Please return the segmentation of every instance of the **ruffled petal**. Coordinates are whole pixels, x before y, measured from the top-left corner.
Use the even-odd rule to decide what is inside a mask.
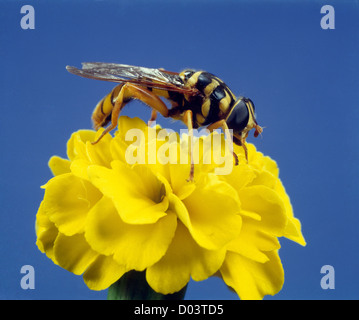
[[[99,142],[94,145],[91,143],[98,138],[103,129],[100,129],[94,136],[92,141],[88,141],[83,142],[80,137],[74,138],[74,144],[78,153],[76,157],[71,161],[70,169],[73,174],[78,177],[85,180],[89,180],[88,174],[87,170],[90,165],[100,165],[109,168],[111,164],[112,160],[110,149],[112,139],[110,135],[105,135]]]
[[[282,199],[284,203],[285,209],[286,214],[288,218],[288,223],[285,230],[284,235],[287,238],[291,240],[296,242],[301,245],[304,246],[306,245],[306,242],[302,233],[301,229],[301,225],[300,221],[296,218],[294,217],[293,210],[290,200],[289,196],[288,196],[282,183],[279,179],[275,189]]]
[[[88,212],[95,203],[100,199],[101,195],[96,188],[86,181],[76,177],[70,173],[67,173],[54,177],[47,183],[43,203],[43,208],[51,221],[54,223],[61,233],[68,235],[72,235],[83,232],[86,221],[86,217]]]
[[[112,140],[112,138],[110,134],[106,134],[101,140],[94,145],[92,142],[97,140],[104,130],[105,129],[101,129],[97,131],[93,141],[86,141],[86,153],[89,163],[104,166],[109,168],[112,160],[111,152],[110,151],[110,147]]]
[[[230,242],[227,247],[227,250],[241,254],[243,256],[255,261],[263,263],[269,260],[266,254],[267,251],[271,251],[276,250],[280,248],[280,244],[277,238],[269,235],[261,231],[253,220],[245,217],[243,220],[243,224],[240,235],[235,239]]]
[[[255,178],[246,186],[253,186],[257,185],[261,186],[265,186],[271,189],[275,189],[275,187],[279,179],[273,175],[273,174],[268,171],[265,171],[253,170],[251,171],[255,174]]]
[[[158,261],[165,253],[174,235],[176,227],[176,214],[170,213],[163,217],[153,224],[147,224],[141,225],[124,223],[118,214],[111,200],[107,198],[103,198],[91,211],[88,216],[86,232],[86,238],[91,247],[102,254],[107,255],[114,255],[114,260],[128,270],[136,270],[141,271]]]
[[[114,261],[112,256],[99,255],[88,267],[83,275],[84,281],[88,287],[92,290],[103,290],[109,287],[115,282],[122,277],[122,276],[126,271],[125,267],[118,264]]]
[[[233,149],[229,147],[229,141],[227,141],[224,134],[220,134],[217,132],[212,132],[211,134],[203,139],[203,147],[204,151],[203,160],[203,165],[200,169],[206,171],[213,166],[212,172],[218,175],[226,177],[233,174],[233,171],[240,167],[235,165],[235,159],[233,155]],[[211,159],[210,164],[206,164],[209,158],[207,153],[211,153]],[[241,161],[241,157],[238,157],[239,163],[244,162],[246,163],[246,160]],[[212,147],[209,147],[210,140],[212,140]]]
[[[116,135],[114,139],[112,139],[110,147],[111,157],[114,160],[118,160],[124,163],[127,163],[126,158],[126,153],[128,149],[130,147],[124,140],[120,139],[119,139]]]
[[[225,249],[215,251],[207,250],[200,247],[193,239],[184,225],[179,221],[175,235],[172,242],[167,251],[166,255],[157,263],[147,269],[146,278],[149,285],[157,292],[164,294],[168,294],[176,292],[180,290],[187,284],[191,277],[196,281],[201,281],[206,279],[217,271],[223,262],[225,255]]]
[[[53,249],[54,243],[58,235],[58,230],[53,222],[50,221],[46,213],[43,208],[43,201],[42,201],[39,208],[36,218],[36,222],[35,227],[37,238],[36,244],[41,252],[46,253],[47,257],[51,259],[56,263],[56,259],[54,258]]]
[[[183,164],[179,164],[174,163],[169,166],[170,183],[174,193],[175,193],[180,200],[187,198],[196,188],[196,184],[191,182],[187,181],[190,173],[190,165]],[[198,181],[200,173],[195,170],[195,179]]]
[[[114,160],[118,160],[129,165],[138,164],[144,164],[156,174],[160,174],[168,180],[169,180],[169,167],[164,162],[162,149],[171,149],[176,148],[176,144],[171,144],[171,146],[165,147],[170,144],[165,140],[160,140],[156,139],[159,132],[166,131],[158,127],[147,127],[143,121],[135,117],[134,122],[134,127],[130,128],[127,122],[124,125],[116,135],[111,144],[111,153]],[[177,140],[177,135],[173,133],[168,141]],[[126,131],[126,127],[130,131]]]
[[[260,216],[261,220],[255,222],[259,231],[260,230],[274,236],[283,236],[288,221],[283,202],[277,193],[271,189],[265,186],[253,186],[242,189],[238,192],[242,205],[242,212],[254,213]]]
[[[54,176],[60,175],[65,173],[69,173],[70,171],[70,166],[71,162],[69,160],[61,158],[57,156],[52,156],[54,157],[51,157],[48,164]]]
[[[87,141],[91,141],[89,142],[95,141],[96,132],[91,130],[80,130],[78,131],[73,133],[70,138],[67,144],[67,153],[68,157],[70,160],[74,160],[75,158],[79,157],[87,159],[86,144]]]
[[[91,248],[85,239],[84,234],[78,234],[71,236],[66,236],[60,233],[57,238],[54,244],[54,253],[56,260],[61,267],[77,275],[81,275],[96,258],[98,257],[98,253],[91,249]]]
[[[263,264],[244,257],[239,254],[232,252],[228,252],[224,262],[220,270],[225,283],[236,291],[239,297],[244,300],[255,300],[262,299],[266,295],[274,295],[280,291],[284,282],[284,273],[280,259],[276,251],[266,253],[269,260]]]
[[[90,181],[89,177],[88,176],[88,169],[89,165],[91,165],[87,159],[80,158],[76,158],[78,159],[72,161],[71,164],[70,168],[71,172],[74,175],[79,178]]]
[[[268,156],[264,156],[262,153],[257,151],[255,146],[253,144],[249,143],[245,145],[247,145],[248,153],[248,162],[251,167],[255,170],[262,171],[266,171],[270,172],[273,176],[278,177],[279,173],[279,170],[277,165],[276,162],[269,157]],[[237,146],[234,148],[239,148],[241,152],[243,148]]]
[[[202,181],[201,185],[197,185],[196,189],[187,198],[182,201],[189,213],[188,219],[181,219],[189,230],[191,234],[200,246],[210,250],[215,250],[220,248],[238,236],[241,230],[242,220],[240,214],[240,203],[236,191],[228,184],[219,180],[217,176],[213,175],[208,175]]]
[[[262,156],[262,166],[263,164],[262,170],[268,171],[269,172],[274,176],[278,178],[279,174],[279,169],[276,162],[274,160],[267,156],[263,156],[263,154],[258,152],[256,153],[261,156]]]
[[[239,165],[238,166],[234,166],[231,174],[223,176],[223,179],[228,183],[236,190],[240,190],[252,182],[255,177],[255,173],[254,172],[249,166],[243,165],[244,166]]]
[[[130,144],[134,141],[129,141],[129,136],[128,132],[131,130],[136,130],[136,129],[143,132],[145,136],[145,141],[148,141],[148,133],[152,128],[147,126],[147,124],[141,119],[137,117],[131,118],[127,116],[121,116],[118,121],[118,129],[116,133],[115,134],[115,140],[119,139],[120,140],[125,141],[129,144]],[[127,140],[126,138],[127,135]]]
[[[283,236],[303,246],[306,246],[306,242],[302,234],[301,229],[301,225],[300,221],[296,218],[293,217],[289,219],[286,229]]]
[[[160,218],[166,215],[165,211],[168,209],[168,200],[165,194],[165,188],[161,181],[153,174],[151,170],[143,166],[139,166],[129,167],[118,161],[112,162],[113,170],[98,166],[90,166],[88,170],[89,177],[92,183],[101,190],[101,192],[112,200],[123,221],[132,224],[141,224],[154,223]]]

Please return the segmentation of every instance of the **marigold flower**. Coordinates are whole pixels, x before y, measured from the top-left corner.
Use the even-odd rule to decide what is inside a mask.
[[[289,198],[278,176],[278,168],[274,161],[258,152],[253,145],[248,144],[249,159],[247,164],[242,148],[234,148],[239,157],[239,165],[233,167],[229,175],[217,175],[214,169],[224,166],[209,160],[202,147],[216,135],[224,140],[223,136],[216,133],[195,139],[198,161],[195,165],[195,181],[187,182],[190,164],[181,164],[179,160],[185,154],[188,160],[188,140],[175,133],[168,134],[167,140],[157,138],[162,128],[151,128],[138,118],[120,117],[118,130],[113,138],[108,134],[96,145],[91,144],[101,132],[81,130],[73,134],[67,144],[68,160],[55,156],[50,159],[49,165],[54,175],[43,187],[45,191],[44,198],[38,210],[36,223],[37,245],[54,263],[77,275],[82,275],[87,286],[93,290],[106,289],[129,270],[146,271],[146,280],[152,289],[163,294],[175,293],[185,287],[191,278],[197,282],[215,275],[221,276],[226,284],[235,290],[241,299],[261,299],[266,295],[275,295],[281,288],[285,278],[278,252],[280,245],[277,237],[285,237],[305,246],[299,220],[294,217]],[[144,133],[139,141],[126,141],[126,134],[129,129],[137,129]],[[144,163],[128,164],[128,154],[138,158],[143,151]],[[213,146],[208,153],[211,159],[217,154],[223,153],[224,143],[219,147]],[[232,156],[225,160],[234,161]],[[154,150],[155,156],[147,150]]]

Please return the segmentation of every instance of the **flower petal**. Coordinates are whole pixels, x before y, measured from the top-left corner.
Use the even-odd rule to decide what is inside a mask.
[[[80,130],[78,131],[73,133],[70,138],[67,144],[67,153],[69,160],[73,160],[77,157],[81,157],[87,159],[86,146],[86,141],[91,141],[89,142],[95,141],[96,132],[92,130]]]
[[[266,263],[260,263],[246,258],[236,253],[230,252],[227,253],[225,260],[220,270],[225,283],[236,291],[239,297],[244,300],[255,300],[262,299],[266,295],[274,295],[280,291],[284,282],[284,273],[280,259],[276,251],[266,253],[269,259]]]
[[[76,158],[78,159],[72,161],[71,164],[70,169],[73,174],[73,175],[84,180],[88,180],[89,181],[88,173],[88,169],[89,165],[91,165],[87,159],[80,158]]]
[[[278,177],[279,175],[279,169],[276,162],[268,156],[264,156],[260,153],[257,152],[257,154],[261,155],[264,157],[262,158],[263,164],[263,170],[265,170],[271,173],[273,176]]]
[[[103,198],[93,208],[89,214],[87,222],[86,234],[86,238],[93,249],[105,255],[114,255],[114,260],[128,270],[136,270],[141,271],[158,261],[165,253],[174,235],[176,227],[176,218],[175,214],[171,213],[161,218],[155,224],[147,224],[141,225],[124,223],[118,214],[111,200],[107,198]]]
[[[252,180],[256,177],[254,172],[249,166],[245,165],[237,165],[239,166],[234,166],[231,174],[223,176],[223,179],[228,183],[234,188],[239,191],[253,181]]]
[[[160,261],[147,269],[146,276],[147,281],[154,290],[163,294],[168,294],[176,292],[180,290],[187,284],[191,277],[196,281],[201,281],[206,279],[217,271],[223,262],[225,255],[225,250],[212,251],[201,248],[193,239],[184,225],[178,221],[177,229],[174,238],[165,255]]]
[[[46,253],[47,257],[51,259],[56,263],[53,252],[53,246],[58,234],[58,230],[53,222],[50,221],[46,213],[43,208],[43,201],[42,201],[39,208],[36,218],[36,223],[35,227],[37,238],[36,244],[41,252]]]
[[[124,266],[120,266],[114,261],[112,256],[107,256],[99,255],[88,267],[85,272],[83,276],[85,282],[88,287],[92,290],[102,290],[107,288],[119,279],[126,271]]]
[[[262,153],[257,151],[255,146],[251,143],[247,143],[248,155],[248,162],[250,166],[254,169],[261,171],[266,171],[270,172],[273,176],[278,177],[279,171],[276,162],[269,157],[268,156],[264,156]],[[236,148],[239,148],[241,152],[243,148],[236,146],[235,146],[235,150],[239,150],[237,149]]]
[[[252,219],[244,217],[243,220],[243,224],[240,235],[235,239],[229,243],[226,250],[232,251],[238,253],[247,258],[263,263],[269,260],[266,254],[267,251],[271,251],[279,249],[280,245],[278,239],[265,233],[261,232],[257,225],[253,221]]]
[[[65,173],[69,173],[70,171],[70,166],[71,162],[69,160],[61,158],[57,156],[52,156],[54,157],[51,157],[48,164],[54,176],[60,175]]]
[[[303,246],[305,246],[306,242],[303,235],[302,234],[301,229],[301,225],[300,221],[296,218],[294,216],[292,207],[289,196],[288,196],[282,183],[279,179],[275,189],[276,191],[281,197],[284,203],[285,209],[286,214],[288,218],[288,223],[285,230],[284,236],[289,239],[298,243]]]
[[[112,162],[113,170],[98,166],[90,166],[88,172],[91,182],[101,190],[105,196],[109,197],[113,202],[117,210],[124,222],[135,224],[141,224],[154,223],[160,218],[166,215],[165,211],[168,209],[168,200],[165,194],[165,188],[161,181],[153,174],[151,170],[143,166],[138,166],[130,167],[118,161]]]
[[[145,135],[147,138],[147,134],[149,129],[147,128],[153,129],[150,127],[148,127],[146,123],[141,119],[137,117],[131,118],[127,116],[121,116],[118,121],[118,131],[117,131],[114,139],[119,139],[123,141],[126,141],[126,135],[128,131],[134,129],[138,129],[142,131]],[[131,142],[128,143],[131,144]]]
[[[243,189],[238,192],[242,205],[242,212],[245,211],[257,214],[261,217],[261,220],[256,222],[258,229],[271,235],[282,237],[288,221],[283,202],[277,193],[271,189],[265,186],[251,186]]]
[[[77,275],[82,274],[94,260],[98,257],[98,253],[91,249],[89,245],[85,239],[84,234],[78,234],[71,236],[66,236],[60,233],[57,238],[54,245],[54,253],[56,260],[61,267]]]
[[[240,203],[236,191],[227,183],[219,180],[217,176],[210,174],[202,180],[201,185],[197,185],[196,189],[192,192],[190,196],[183,200],[184,203],[189,213],[190,223],[188,223],[188,219],[181,220],[189,230],[191,234],[200,246],[210,250],[215,250],[220,248],[239,235],[241,229],[242,221],[240,214]]]
[[[72,235],[78,233],[83,232],[87,213],[91,209],[92,205],[100,199],[101,195],[96,188],[86,181],[76,177],[70,173],[67,173],[54,177],[47,183],[45,191],[43,206],[43,210],[45,210],[50,220],[56,225],[60,232],[68,235]]]
[[[74,139],[74,145],[76,145],[77,150],[81,150],[81,155],[77,155],[71,162],[70,168],[72,173],[78,177],[85,180],[89,180],[87,170],[90,165],[100,165],[109,168],[112,160],[110,149],[112,138],[108,133],[99,142],[94,145],[89,141],[83,142],[78,136],[78,140]],[[103,130],[104,129],[100,129],[93,138],[95,142]]]
[[[124,140],[117,138],[117,135],[113,140],[112,138],[110,149],[111,154],[111,158],[114,160],[118,160],[124,163],[127,163],[126,157],[126,153],[128,148],[131,148]]]
[[[296,218],[293,217],[289,219],[286,229],[283,236],[303,246],[306,246],[306,242],[305,239],[302,234],[301,229],[301,225],[300,221]]]
[[[170,180],[173,191],[178,197],[182,200],[186,198],[195,190],[196,186],[193,182],[187,181],[190,173],[190,165],[183,164],[177,163],[169,165],[170,176]],[[200,172],[195,171],[195,179],[198,180]]]
[[[252,172],[254,173],[255,171],[256,176],[250,184],[248,184],[248,186],[252,186],[256,185],[265,186],[271,189],[274,189],[279,179],[273,175],[273,174],[268,171],[263,170],[263,171],[256,170]]]
[[[112,160],[111,152],[110,151],[110,147],[112,140],[112,138],[110,134],[106,134],[100,141],[95,144],[92,144],[92,142],[97,140],[104,130],[105,129],[101,129],[97,131],[93,141],[86,141],[86,151],[87,157],[90,163],[93,164],[101,165],[106,167],[110,167],[110,164]]]

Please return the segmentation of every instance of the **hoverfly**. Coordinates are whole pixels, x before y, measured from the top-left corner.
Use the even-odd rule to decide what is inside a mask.
[[[243,97],[237,98],[222,80],[210,73],[203,71],[198,71],[187,69],[179,73],[158,69],[118,64],[93,62],[95,63],[82,63],[82,69],[69,66],[66,67],[69,72],[84,77],[94,79],[119,83],[115,88],[98,103],[93,112],[92,119],[96,130],[110,123],[97,140],[93,142],[94,144],[100,141],[105,134],[112,130],[117,126],[119,115],[123,107],[134,98],[140,100],[152,108],[151,121],[155,120],[158,112],[163,116],[183,121],[188,126],[190,138],[192,130],[204,126],[211,131],[221,127],[224,133],[228,129],[233,129],[233,142],[244,148],[246,158],[248,161],[248,154],[245,141],[251,129],[255,129],[254,136],[256,137],[262,132],[262,128],[258,125],[255,116],[255,108],[253,103],[250,99]],[[193,158],[192,159],[189,180],[193,180],[194,172]],[[172,104],[169,110],[160,97],[167,99]],[[238,158],[234,152],[236,163],[238,165]]]

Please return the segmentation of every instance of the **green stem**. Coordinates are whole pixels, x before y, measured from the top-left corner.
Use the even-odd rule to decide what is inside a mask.
[[[172,294],[164,295],[160,293],[155,292],[148,284],[145,276],[145,272],[140,272],[132,270],[125,274],[116,282],[111,285],[108,290],[108,294],[107,299],[110,300],[183,300],[185,295],[187,286],[177,292]]]

